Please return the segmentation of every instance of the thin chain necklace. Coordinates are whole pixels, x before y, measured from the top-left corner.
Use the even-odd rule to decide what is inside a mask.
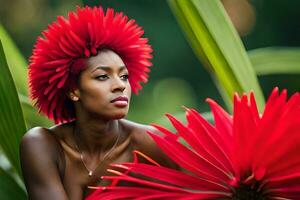
[[[84,161],[84,159],[83,152],[79,149],[79,145],[78,147],[76,140],[76,136],[75,139],[75,145],[77,149],[80,154],[80,158],[84,166],[88,173],[88,176],[91,177],[92,177],[94,172],[105,160],[111,153],[115,148],[119,140],[121,133],[120,135],[120,131],[118,131],[118,135],[116,140],[114,144],[110,150],[105,154],[99,163],[93,170],[89,169]],[[75,132],[74,130],[75,136],[78,131],[77,132],[74,125]]]

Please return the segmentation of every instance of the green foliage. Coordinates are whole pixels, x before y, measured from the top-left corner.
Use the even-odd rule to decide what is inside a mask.
[[[167,78],[156,82],[151,89],[145,87],[143,90],[144,95],[142,96],[133,97],[129,114],[128,118],[140,123],[144,123],[155,122],[159,119],[166,113],[173,114],[183,112],[183,109],[180,107],[183,105],[187,107],[195,108],[197,103],[197,99],[195,94],[190,85],[185,81],[181,79],[171,78]],[[138,101],[134,100],[138,99]]]
[[[4,153],[5,157],[7,157],[10,162],[11,166],[14,171],[8,171],[0,168],[0,199],[26,199],[26,194],[16,181],[18,178],[20,181],[21,171],[19,161],[19,145],[21,138],[27,129],[37,125],[46,127],[52,124],[49,120],[42,116],[37,114],[37,110],[33,107],[28,98],[27,79],[27,64],[24,58],[2,26],[0,24],[0,39],[1,37],[0,46],[0,149],[2,149],[1,154]],[[4,53],[4,49],[8,56],[6,57]],[[2,47],[2,40],[4,44]]]
[[[27,129],[29,129],[36,126],[49,127],[53,125],[53,124],[54,123],[44,116],[38,113],[37,109],[32,106],[32,104],[29,99],[28,96],[23,95],[19,93],[19,98],[22,108],[24,116],[25,121],[27,126]]]
[[[300,50],[299,48],[283,47],[266,47],[268,48],[264,48],[252,50],[248,52],[251,62],[257,75],[283,74],[299,74],[300,72],[300,66],[299,68],[300,60]]]
[[[4,51],[6,54],[8,65],[18,92],[26,96],[28,95],[28,91],[27,84],[28,86],[27,75],[27,63],[22,55],[2,25],[0,23],[0,38],[3,45]]]
[[[25,121],[24,120],[21,107],[13,80],[7,64],[1,41],[0,42],[0,114],[0,145],[3,151],[19,175],[21,174],[19,162],[19,153],[18,149],[21,138],[26,131]]]
[[[0,199],[3,200],[23,200],[27,199],[27,196],[24,190],[19,186],[15,180],[8,172],[4,170],[0,167]]]
[[[9,69],[14,81],[14,83],[18,92],[27,128],[30,128],[38,125],[47,127],[52,125],[53,123],[45,117],[37,114],[37,110],[33,107],[29,100],[28,95],[28,86],[27,67],[27,63],[23,56],[1,24],[0,25],[0,36],[4,51],[6,54],[7,61]]]
[[[10,162],[13,171],[7,171],[0,168],[0,199],[26,199],[26,193],[15,180],[21,178],[21,172],[19,160],[19,144],[22,137],[28,128],[39,125],[40,126],[48,126],[52,124],[48,119],[37,114],[37,110],[32,106],[28,99],[27,78],[27,65],[24,58],[2,26],[0,24],[0,105],[0,149],[2,149],[1,154],[4,153],[5,157],[7,157]],[[4,48],[7,55],[7,59],[4,53]],[[26,126],[25,123],[24,116],[26,120]],[[2,47],[2,40],[4,44]]]
[[[256,75],[265,75],[281,73],[300,73],[300,69],[298,66],[300,62],[300,50],[297,48],[266,48],[249,51],[248,55],[238,35],[232,25],[219,0],[168,0],[169,4],[181,25],[195,53],[200,60],[211,74],[226,104],[231,108],[232,102],[232,94],[235,92],[254,91],[260,109],[261,111],[264,104],[264,99]],[[0,154],[4,153],[8,159],[14,171],[7,170],[0,167],[0,199],[26,199],[26,194],[17,182],[13,175],[20,175],[19,157],[18,148],[21,137],[26,131],[25,122],[28,128],[35,126],[41,126],[48,127],[52,125],[52,122],[38,114],[36,110],[31,104],[28,97],[27,80],[27,62],[0,23],[0,138]],[[141,118],[146,115],[157,118],[156,122],[166,127],[171,127],[166,117],[162,117],[162,112],[171,112],[171,114],[184,121],[185,116],[182,108],[180,108],[182,102],[186,102],[186,106],[191,107],[195,106],[197,100],[194,93],[184,81],[170,79],[166,79],[158,82],[154,88],[150,90],[149,94],[143,102],[147,104],[138,105],[134,102],[137,111],[131,114],[137,118]],[[208,120],[213,123],[213,118],[211,113],[203,113],[203,116]],[[93,4],[96,2],[85,0],[85,4]],[[177,105],[179,110],[173,109]],[[3,52],[1,41],[3,44],[4,51]]]
[[[168,0],[169,4],[182,27],[196,55],[211,73],[217,85],[226,104],[231,108],[232,102],[232,97],[235,92],[241,93],[244,92],[254,91],[259,109],[262,110],[264,103],[264,98],[255,73],[248,57],[245,49],[237,33],[219,0],[183,0]]]

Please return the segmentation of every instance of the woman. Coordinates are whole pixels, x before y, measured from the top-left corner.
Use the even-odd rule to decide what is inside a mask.
[[[82,199],[89,193],[87,186],[106,185],[110,184],[100,179],[101,176],[108,174],[106,170],[111,163],[121,163],[133,160],[132,151],[136,149],[147,154],[164,166],[177,167],[156,146],[154,142],[145,132],[151,128],[124,119],[129,109],[131,90],[135,92],[141,89],[140,82],[147,82],[152,49],[147,43],[147,39],[141,37],[143,33],[141,28],[121,13],[114,13],[113,9],[108,9],[106,13],[100,8],[84,8],[78,8],[76,13],[70,12],[67,20],[61,16],[43,32],[43,36],[38,39],[30,59],[29,74],[31,97],[41,112],[54,121],[57,125],[48,129],[41,127],[31,129],[24,135],[20,147],[21,164],[26,187],[30,199],[70,199],[74,200]]]

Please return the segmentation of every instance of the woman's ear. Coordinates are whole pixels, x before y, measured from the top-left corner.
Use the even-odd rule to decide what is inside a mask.
[[[67,94],[68,97],[73,101],[74,101],[74,102],[79,100],[80,94],[78,89],[74,89],[76,90],[69,91]]]

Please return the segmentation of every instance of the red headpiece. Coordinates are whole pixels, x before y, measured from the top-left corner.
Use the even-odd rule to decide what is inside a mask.
[[[148,81],[149,67],[153,64],[150,62],[152,49],[148,43],[148,39],[141,37],[144,32],[141,27],[136,24],[134,20],[130,20],[121,12],[115,14],[113,9],[107,9],[106,14],[101,7],[90,8],[90,7],[81,8],[77,7],[77,12],[70,12],[67,19],[59,15],[57,21],[48,26],[48,29],[42,32],[44,38],[39,37],[33,50],[33,54],[30,58],[29,73],[29,85],[31,93],[31,98],[36,101],[35,105],[39,108],[39,112],[43,112],[56,123],[63,122],[67,122],[75,119],[75,113],[73,105],[66,95],[67,91],[75,87],[79,72],[86,68],[85,62],[87,58],[97,54],[98,50],[105,48],[111,49],[121,57],[127,68],[130,75],[129,81],[134,94],[143,87],[139,83]]]

